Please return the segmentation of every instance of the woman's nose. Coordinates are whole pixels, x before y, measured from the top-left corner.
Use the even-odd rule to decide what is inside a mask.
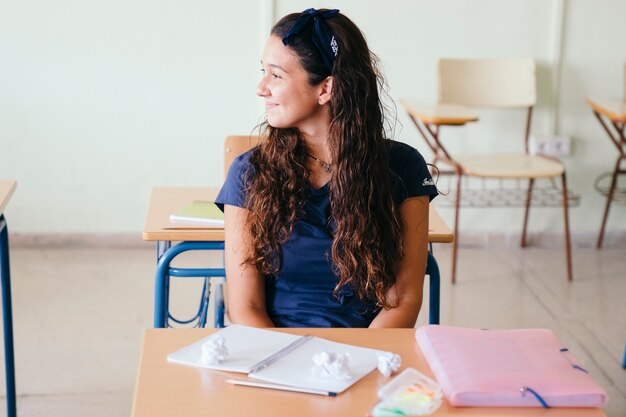
[[[256,94],[261,97],[265,97],[269,95],[269,91],[267,87],[266,77],[264,75],[259,82],[256,89]]]

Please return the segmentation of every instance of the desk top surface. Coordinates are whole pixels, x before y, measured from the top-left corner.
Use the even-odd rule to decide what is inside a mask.
[[[195,200],[212,201],[220,189],[209,187],[155,187],[152,191],[143,231],[143,240],[150,241],[224,241],[224,228],[214,228],[198,227],[194,225],[189,226],[172,223],[169,219],[170,215],[185,207]],[[454,235],[431,204],[429,218],[429,241],[435,243],[451,243]]]
[[[376,393],[389,379],[374,371],[338,397],[329,397],[231,385],[225,382],[226,378],[241,378],[242,374],[215,371],[167,363],[166,355],[213,333],[216,329],[150,329],[145,332],[132,410],[132,417],[170,417],[176,415],[189,417],[213,415],[222,417],[235,416],[278,417],[337,416],[348,417],[353,416],[364,417],[377,402]],[[402,358],[402,368],[411,367],[433,377],[414,338],[414,329],[280,329],[287,332],[298,334],[310,334],[339,342],[390,351],[400,354]],[[491,417],[508,416],[529,417],[533,416],[552,417],[606,417],[602,409],[536,408],[487,408],[453,407],[445,402],[433,416],[487,416]]]
[[[403,99],[399,101],[412,118],[418,118],[427,124],[444,125],[461,125],[478,120],[478,116],[469,108],[461,105],[449,104],[442,103],[429,105],[420,103],[409,99]]]
[[[595,111],[604,115],[614,122],[626,122],[626,102],[622,102],[615,100],[602,99],[594,98],[587,98],[586,101]]]
[[[6,206],[16,188],[16,180],[4,180],[0,179],[0,214],[3,213],[4,209]]]

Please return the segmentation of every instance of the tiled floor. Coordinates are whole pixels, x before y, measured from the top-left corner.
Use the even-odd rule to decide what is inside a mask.
[[[152,293],[155,264],[153,247],[118,249],[40,249],[12,248],[11,257],[12,266],[18,407],[18,416],[74,417],[129,416],[143,330],[152,325]],[[546,327],[554,331],[610,394],[610,401],[605,410],[609,417],[626,416],[626,372],[620,365],[626,341],[626,253],[625,248],[597,250],[576,248],[574,255],[574,283],[566,282],[562,250],[541,249],[511,250],[483,250],[463,248],[460,253],[458,285],[449,285],[449,249],[444,246],[434,246],[443,273],[441,323],[485,328]],[[177,287],[174,308],[190,311],[194,283]],[[427,321],[427,308],[425,304],[419,323]],[[3,400],[0,404],[0,417],[7,411]]]

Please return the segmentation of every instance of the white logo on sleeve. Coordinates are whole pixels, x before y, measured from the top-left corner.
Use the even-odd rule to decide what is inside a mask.
[[[433,186],[435,185],[432,179],[430,178],[425,178],[422,183],[422,186]]]

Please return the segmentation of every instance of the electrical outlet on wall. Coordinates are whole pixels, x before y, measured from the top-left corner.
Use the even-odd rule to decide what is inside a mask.
[[[531,135],[529,139],[529,152],[532,154],[540,154],[557,157],[570,155],[571,145],[571,139],[569,136],[559,135]]]

